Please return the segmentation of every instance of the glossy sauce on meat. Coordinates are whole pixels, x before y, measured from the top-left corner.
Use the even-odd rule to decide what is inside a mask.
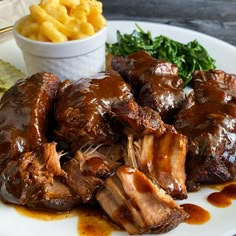
[[[152,194],[153,190],[154,189],[150,186],[149,181],[149,179],[145,178],[144,175],[140,175],[135,173],[134,176],[134,185],[136,189],[139,193],[143,193]]]
[[[223,127],[234,127],[235,119],[231,119],[236,117],[236,107],[230,104],[224,104],[207,102],[202,104],[196,104],[183,113],[181,111],[179,114],[179,119],[176,121],[175,126],[181,133],[192,139],[202,134],[203,132],[208,133],[214,132],[214,130],[216,127],[214,124],[214,120],[216,117]],[[232,116],[229,120],[225,114],[228,114]],[[185,122],[186,119],[189,122]]]
[[[139,92],[140,102],[143,105],[150,107],[160,113],[162,116],[170,110],[177,108],[179,105],[180,101],[183,101],[184,94],[181,90],[182,82],[178,77],[171,75],[158,75],[154,75],[149,77],[149,82],[144,85]]]
[[[39,209],[43,204],[44,209],[57,211],[70,209],[80,203],[90,202],[96,194],[96,199],[107,214],[121,227],[126,229],[129,234],[158,233],[167,232],[184,221],[191,224],[202,224],[208,221],[210,217],[210,213],[195,204],[182,204],[181,208],[173,199],[171,193],[164,191],[162,185],[155,185],[150,177],[136,168],[125,166],[115,167],[115,174],[113,171],[101,156],[82,158],[82,148],[86,145],[90,145],[113,144],[119,134],[119,126],[112,127],[110,112],[115,101],[134,101],[130,88],[116,72],[102,72],[88,78],[82,78],[77,84],[67,80],[61,84],[58,94],[55,115],[57,123],[56,135],[59,140],[61,139],[69,144],[74,155],[64,162],[62,166],[60,161],[61,153],[56,152],[56,144],[53,142],[55,158],[48,150],[44,156],[37,152],[23,153],[21,159],[10,161],[2,173],[2,183],[6,186],[12,186],[14,193],[32,196],[37,198],[30,201],[27,205],[25,200],[18,203],[25,205]],[[235,162],[235,148],[231,148],[231,141],[235,139],[236,110],[232,104],[210,103],[205,102],[189,109],[193,130],[185,129],[190,141],[204,132],[217,134],[220,141],[213,138],[208,139],[214,144],[210,158],[214,158],[219,153],[224,157],[232,153],[231,162]],[[172,106],[172,102],[182,100],[181,80],[175,76],[177,72],[175,66],[151,59],[147,64],[148,69],[135,65],[134,69],[139,73],[144,70],[141,77],[137,77],[134,70],[133,83],[140,87],[139,94],[148,106],[152,106],[153,102],[164,105],[164,112],[169,111],[166,106]],[[153,167],[159,172],[164,171],[162,178],[167,182],[167,187],[173,186],[173,182],[169,184],[166,180],[175,172],[181,172],[180,176],[174,175],[174,182],[179,178],[184,185],[184,198],[186,194],[184,166],[187,144],[185,137],[180,137],[173,128],[166,139],[163,133],[161,142],[153,148],[159,150],[158,154],[154,152],[152,154],[163,158],[162,162],[152,162]],[[44,219],[43,213],[35,212],[29,216],[47,220],[56,220],[71,217],[75,215],[79,217],[78,226],[78,234],[90,236],[109,235],[116,229],[103,218],[103,213],[97,211],[93,208],[86,206],[70,213],[62,214],[45,214],[49,218]],[[141,131],[148,132],[150,127],[153,132],[157,126],[155,117],[150,110],[145,108],[144,110],[137,109],[140,119],[130,119],[128,123],[133,123],[132,127],[139,128],[141,123]],[[37,112],[30,115],[35,121],[27,120],[29,126],[33,124],[37,125],[39,136],[28,136],[38,142],[36,148],[47,140],[45,120],[49,117],[49,112],[45,112],[45,117],[38,119]],[[235,198],[235,185],[229,185],[222,190],[223,195],[230,199]],[[38,104],[38,99],[25,110],[34,106],[41,112],[41,105],[48,104],[43,99],[48,97],[43,94],[42,104]],[[16,115],[13,124],[17,129],[21,131],[21,119],[18,124]],[[36,181],[40,180],[37,191],[32,191]],[[170,128],[159,122],[159,126],[170,132]],[[179,123],[183,131],[189,124]],[[179,94],[169,96],[176,88]],[[194,147],[190,145],[190,151],[199,152]],[[27,215],[26,211],[19,208],[18,212]],[[221,141],[225,143],[223,153],[220,144]],[[94,154],[99,148],[94,151],[88,151],[89,154]],[[17,182],[23,186],[23,191],[19,188]],[[16,105],[21,108],[24,115],[24,106]],[[159,94],[159,89],[168,93]],[[225,130],[231,134],[226,137]],[[145,95],[154,95],[151,99]],[[21,178],[21,174],[25,174],[26,178]],[[173,169],[172,163],[174,162],[176,170]],[[62,192],[62,186],[64,186],[64,196]],[[30,150],[36,147],[30,145]],[[155,97],[160,100],[152,101]],[[210,172],[214,174],[214,167]],[[58,191],[51,191],[54,187]],[[145,79],[148,74],[148,83]],[[168,154],[170,159],[165,159]],[[55,198],[55,193],[60,196]],[[214,125],[220,123],[220,127]],[[76,155],[81,151],[81,155]],[[79,191],[84,191],[81,195]],[[64,203],[64,199],[69,201]],[[44,129],[41,133],[40,128]],[[131,64],[135,62],[131,60]]]
[[[214,81],[219,84],[224,85],[224,87],[227,87],[229,93],[236,95],[235,93],[236,89],[236,75],[234,74],[228,74],[221,70],[215,70],[211,69],[213,70],[205,71],[196,70],[193,75],[194,82],[194,86],[197,87],[204,82],[210,81]]]
[[[182,79],[178,77],[178,68],[174,65],[168,62],[161,60],[157,60],[144,51],[139,51],[141,52],[134,53],[126,57],[117,57],[112,60],[112,65],[113,69],[118,71],[126,80],[129,84],[130,83],[133,90],[136,98],[141,105],[150,107],[159,113],[162,117],[166,118],[167,114],[171,114],[177,109],[178,109],[184,98],[183,83]]]
[[[218,183],[235,180],[236,176],[236,98],[236,94],[235,90],[236,86],[236,75],[229,74],[220,70],[210,70],[208,71],[195,71],[193,75],[194,86],[194,90],[187,99],[188,101],[186,106],[177,114],[176,129],[187,136],[189,140],[189,149],[186,164],[186,170],[188,178],[187,183],[189,191],[195,191],[199,189],[200,183],[205,183],[209,184]]]
[[[217,84],[216,80],[204,82],[197,85],[195,90],[190,94],[184,107],[177,115],[174,125],[177,131],[188,137],[188,152],[186,162],[187,184],[189,191],[197,191],[200,187],[201,183],[213,184],[214,183],[221,183],[226,181],[230,181],[236,178],[236,107],[230,94],[231,92],[226,85],[221,83]],[[209,72],[213,75],[214,77],[214,71]]]
[[[79,80],[76,84],[66,81],[60,88],[57,104],[55,117],[58,125],[57,136],[62,139],[66,140],[66,142],[71,143],[72,149],[77,150],[84,144],[88,144],[111,143],[119,136],[110,125],[110,123],[105,115],[111,108],[111,104],[115,101],[128,100],[133,98],[130,88],[119,75],[117,72],[102,72],[93,76]]]
[[[152,170],[152,175],[154,175],[155,179],[166,192],[176,199],[183,199],[187,198],[187,191],[185,183],[186,179],[185,168],[185,164],[187,149],[187,138],[180,134],[169,132],[167,132],[157,139],[158,140],[154,139],[153,151]]]
[[[20,80],[3,95],[0,104],[0,174],[8,161],[18,158],[19,154],[39,147],[42,143],[46,142],[48,135],[48,129],[50,118],[50,113],[52,109],[52,105],[59,85],[59,80],[55,75],[47,73],[38,73],[28,78]]]

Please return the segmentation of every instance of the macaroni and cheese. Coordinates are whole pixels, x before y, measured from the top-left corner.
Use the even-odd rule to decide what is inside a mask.
[[[40,5],[32,5],[30,8],[30,15],[20,24],[18,28],[18,32],[24,36],[34,40],[44,41],[49,42],[62,42],[70,40],[80,39],[94,35],[94,34],[106,25],[106,21],[102,13],[102,3],[96,0],[41,0]]]

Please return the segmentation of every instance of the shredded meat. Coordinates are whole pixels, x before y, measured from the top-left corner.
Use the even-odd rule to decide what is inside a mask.
[[[132,136],[128,136],[127,155],[125,158],[126,164],[132,167],[140,169],[143,172],[156,184],[160,186],[169,194],[173,197],[177,199],[183,199],[187,198],[187,192],[185,183],[186,179],[185,170],[185,161],[187,150],[187,138],[181,134],[166,132],[162,136],[158,137],[151,135],[145,135],[142,139],[134,140]]]
[[[149,54],[142,51],[126,57],[113,58],[112,67],[117,71],[101,72],[87,78],[83,78],[77,82],[67,81],[60,83],[57,77],[49,73],[39,73],[19,81],[5,93],[0,103],[0,197],[2,201],[26,206],[32,208],[58,212],[67,211],[80,204],[88,204],[98,203],[115,223],[130,234],[161,233],[168,232],[189,217],[173,199],[187,199],[186,182],[188,191],[198,190],[201,183],[218,183],[236,178],[236,107],[235,100],[236,76],[217,70],[194,72],[194,91],[185,99],[182,80],[178,76],[178,68],[170,63],[152,58]]]
[[[61,182],[61,178],[66,177],[66,173],[60,168],[60,162],[59,164],[60,155],[56,151],[56,143],[45,143],[40,150],[32,152],[26,152],[20,155],[20,156],[17,160],[13,160],[8,163],[1,175],[1,198],[3,201],[27,206],[29,207],[38,209],[62,211],[70,209],[75,206],[78,201],[75,197],[71,195],[69,188]]]
[[[69,186],[73,193],[73,195],[77,196],[83,203],[92,202],[95,194],[98,188],[102,186],[105,178],[106,178],[113,173],[118,164],[113,163],[105,156],[95,150],[91,150],[83,153],[81,151],[77,151],[74,158],[64,163],[63,168],[67,174],[67,178],[65,178],[65,183]]]
[[[133,99],[128,101],[123,101],[112,104],[112,110],[120,121],[124,124],[126,128],[123,132],[127,133],[128,140],[127,149],[127,153],[124,157],[125,163],[131,167],[137,168],[145,173],[157,184],[167,191],[172,196],[179,199],[187,198],[187,193],[185,183],[186,178],[185,173],[185,161],[187,150],[187,137],[177,133],[173,126],[165,124],[157,112],[147,107],[140,107]]]
[[[111,218],[115,222],[121,227],[125,229],[130,234],[155,233],[161,233],[169,231],[183,221],[183,220],[189,216],[184,212],[182,208],[177,205],[170,196],[165,193],[162,189],[153,184],[151,180],[146,177],[142,172],[127,166],[123,166],[117,169],[116,175],[110,177],[105,181],[104,188],[99,191],[96,196],[97,200],[105,211]]]

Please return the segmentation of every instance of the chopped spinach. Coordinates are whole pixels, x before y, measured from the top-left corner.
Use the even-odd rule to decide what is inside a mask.
[[[206,49],[195,40],[185,44],[175,41],[165,36],[161,35],[153,38],[150,31],[145,32],[136,24],[137,30],[136,29],[130,34],[121,34],[120,31],[117,31],[117,42],[113,44],[106,43],[106,50],[114,56],[126,56],[133,53],[144,49],[148,53],[155,58],[159,59],[163,59],[170,62],[174,64],[178,67],[179,71],[179,76],[183,79],[185,87],[191,81],[192,77],[192,73],[196,70],[207,70],[215,68],[215,60],[211,58]]]

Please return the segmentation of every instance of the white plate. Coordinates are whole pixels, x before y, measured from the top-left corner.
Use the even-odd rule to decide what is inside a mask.
[[[108,41],[110,42],[114,42],[116,38],[116,30],[119,30],[123,33],[131,33],[135,28],[135,23],[137,23],[142,29],[151,31],[153,36],[156,36],[161,34],[184,43],[197,39],[208,51],[212,57],[216,59],[217,68],[224,70],[231,73],[236,73],[236,47],[214,38],[197,32],[177,27],[153,23],[124,21],[110,21],[108,25],[109,30]],[[235,200],[230,207],[224,208],[217,208],[208,203],[206,199],[209,194],[214,190],[205,188],[198,192],[189,194],[188,199],[179,203],[195,203],[211,213],[211,219],[207,223],[200,225],[191,225],[184,223],[180,224],[177,228],[163,235],[166,236],[222,236],[231,236],[236,234],[236,222],[235,220],[236,204]],[[58,221],[47,222],[24,217],[18,214],[15,210],[0,203],[0,236],[11,236],[15,235],[20,236],[47,236],[51,235],[64,236],[78,236],[77,225],[77,217]],[[25,67],[22,56],[13,39],[0,45],[0,59],[8,61],[25,72]],[[127,233],[114,232],[112,236],[125,236]]]

